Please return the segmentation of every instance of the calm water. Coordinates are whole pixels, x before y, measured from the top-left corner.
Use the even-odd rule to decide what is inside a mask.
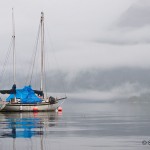
[[[0,113],[0,150],[55,150],[145,150],[150,149],[150,143],[147,142],[150,141],[150,103],[145,103],[113,102],[106,102],[98,101],[90,100],[92,101],[80,100],[68,100],[63,104],[63,113],[4,113]]]

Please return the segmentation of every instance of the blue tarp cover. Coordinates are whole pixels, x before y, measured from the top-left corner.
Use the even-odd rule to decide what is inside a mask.
[[[8,102],[16,96],[17,99],[20,99],[21,103],[27,104],[28,103],[32,104],[37,103],[43,101],[38,97],[36,96],[32,88],[30,87],[32,86],[26,86],[22,89],[16,89],[16,95],[12,94],[10,94],[8,98],[5,100]]]

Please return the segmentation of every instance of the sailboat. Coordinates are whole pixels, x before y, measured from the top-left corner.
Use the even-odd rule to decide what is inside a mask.
[[[40,24],[41,40],[41,77],[40,90],[38,90],[32,89],[32,86],[30,85],[22,87],[24,88],[19,89],[17,88],[15,76],[16,72],[15,61],[15,35],[14,26],[13,29],[13,37],[12,35],[13,41],[13,69],[14,83],[11,89],[9,90],[0,90],[0,93],[3,94],[10,94],[4,101],[3,98],[0,102],[0,111],[11,112],[19,112],[38,111],[57,111],[58,109],[62,104],[65,100],[67,98],[66,96],[59,98],[55,98],[51,96],[49,97],[45,97],[43,89],[43,85],[44,69],[44,14],[45,13],[41,12]]]

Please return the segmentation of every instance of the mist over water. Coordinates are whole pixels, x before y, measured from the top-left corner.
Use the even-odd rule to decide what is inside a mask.
[[[101,148],[106,150],[119,149],[133,150],[142,149],[148,149],[149,147],[148,141],[150,140],[150,133],[149,129],[150,123],[150,116],[149,118],[150,108],[149,110],[150,103],[144,103],[132,101],[121,102],[123,101],[116,102],[99,100],[68,99],[63,105],[63,112],[59,112],[17,113],[0,113],[0,141],[1,149],[14,150],[18,150],[21,148],[22,150],[31,149],[43,150],[54,149],[60,149],[65,150],[74,149],[82,150],[93,149],[98,150]],[[143,141],[148,143],[144,144],[142,143]]]

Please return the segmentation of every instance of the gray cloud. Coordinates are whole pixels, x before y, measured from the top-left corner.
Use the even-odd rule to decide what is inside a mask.
[[[126,98],[139,97],[139,99],[142,95],[146,95],[145,96],[149,93],[150,87],[150,81],[149,77],[150,73],[150,69],[136,68],[131,68],[125,67],[121,68],[107,69],[93,68],[77,72],[71,76],[70,72],[53,70],[53,71],[48,72],[46,76],[46,88],[44,87],[46,91],[50,94],[55,93],[61,93],[61,95],[65,93],[67,93],[70,99],[71,98],[76,97],[87,98],[108,99],[121,98],[119,99]],[[22,73],[20,72],[17,76],[17,88],[21,88],[25,85],[26,85],[30,84],[25,82],[26,76],[22,71]],[[7,74],[1,83],[1,88],[10,89],[10,81],[12,81],[12,76],[9,74]],[[36,74],[36,76],[33,76],[33,79],[31,84],[34,89],[39,89],[40,85],[40,78],[39,80],[40,75]],[[58,94],[53,94],[56,95]]]
[[[53,70],[52,72],[48,72],[46,79],[46,82],[48,86],[48,90],[51,91],[56,90],[60,90],[61,89],[60,85],[65,85],[67,89],[71,92],[76,91],[76,92],[80,91],[89,90],[97,90],[102,91],[109,90],[115,87],[118,87],[126,83],[137,84],[142,86],[140,87],[145,87],[149,88],[150,86],[149,81],[150,81],[149,77],[150,73],[150,69],[136,68],[130,68],[124,67],[124,68],[104,69],[90,69],[81,71],[77,73],[71,78],[69,77],[71,73],[61,71]],[[18,81],[23,81],[19,83],[19,87],[25,84],[25,80],[26,76],[24,73],[21,73],[17,75]],[[34,77],[32,82],[34,86],[34,79],[35,81]],[[35,79],[40,82],[39,78]],[[36,75],[40,78],[40,75]],[[36,84],[38,85],[37,81]],[[8,80],[8,79],[9,78],[5,79]]]
[[[52,75],[54,76],[50,76],[48,82],[47,82],[49,86],[49,91],[58,91],[58,89],[61,93],[63,90],[62,85],[64,86],[67,91],[67,93],[70,93],[72,97],[72,95],[81,97],[86,98],[96,98],[101,99],[122,98],[129,98],[135,96],[139,97],[142,95],[146,95],[144,94],[149,93],[150,85],[149,83],[150,81],[149,77],[150,73],[150,69],[133,68],[129,68],[123,67],[125,68],[107,69],[109,70],[94,69],[86,70],[78,72],[75,76],[70,79],[69,78],[69,74],[67,73],[60,73],[62,72],[57,73],[57,72]]]
[[[129,45],[133,46],[131,45],[145,44],[149,44],[150,42],[149,31],[150,33],[150,26],[144,26],[146,27],[136,28],[131,28],[133,29],[126,27],[124,30],[124,27],[119,27],[119,28],[117,27],[113,29],[105,31],[106,32],[101,34],[103,35],[101,36],[95,40],[93,40],[99,43],[102,43],[114,45]]]
[[[150,89],[149,79],[150,71],[149,69],[133,68],[118,68],[114,69],[104,70],[99,69],[95,69],[87,70],[80,72],[68,83],[67,84],[69,90],[68,92],[75,97],[89,98],[89,99],[93,98],[100,99],[119,99],[136,97],[139,98],[143,96],[141,95],[146,95],[150,93],[149,91]]]
[[[68,88],[73,90],[71,91],[85,90],[89,89],[90,90],[97,90],[102,91],[109,90],[115,87],[117,87],[126,83],[128,83],[127,82],[136,84],[136,83],[144,87],[150,87],[149,80],[150,71],[149,69],[131,68],[118,68],[114,69],[105,70],[97,69],[92,69],[79,72],[76,76],[71,82],[71,83],[69,84],[74,86]]]
[[[148,0],[140,0],[138,1],[128,8],[127,11],[124,12],[121,16],[119,20],[117,25],[122,28],[123,27],[127,28],[130,27],[134,28],[137,27],[141,27],[145,26],[150,25],[150,15],[149,17],[150,11],[150,1]]]
[[[150,1],[148,0],[140,0],[136,1],[126,10],[120,15],[120,17],[103,32],[102,31],[101,35],[96,41],[100,43],[110,44],[117,45],[130,45],[145,44],[149,44],[150,42],[150,35],[149,37],[150,29],[150,15],[149,17],[150,11]]]

